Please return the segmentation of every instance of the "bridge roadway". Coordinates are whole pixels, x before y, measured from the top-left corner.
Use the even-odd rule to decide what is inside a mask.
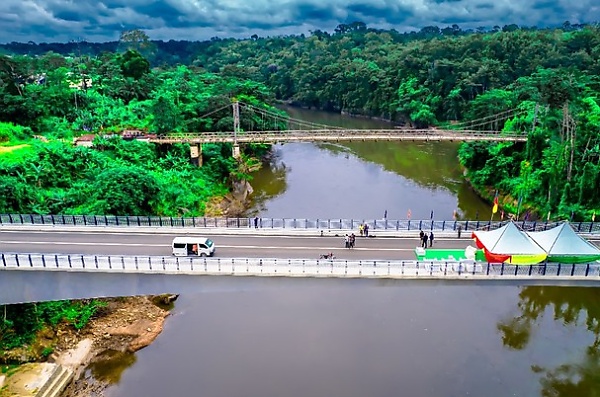
[[[193,272],[185,271],[192,263],[186,259],[179,261],[183,271],[162,271],[165,262],[160,257],[170,258],[172,237],[183,234],[180,230],[126,228],[117,230],[92,227],[74,229],[64,227],[50,230],[0,230],[0,249],[8,267],[0,272],[0,304],[66,299],[170,293],[202,293],[288,287],[295,283],[324,283],[333,286],[349,277],[354,278],[353,283],[375,282],[386,286],[404,283],[415,277],[414,270],[423,283],[435,285],[453,283],[481,283],[567,285],[585,285],[596,286],[600,282],[598,264],[587,274],[586,265],[578,266],[574,278],[569,267],[564,267],[560,275],[556,277],[556,267],[551,267],[541,275],[538,268],[495,265],[493,269],[480,268],[471,276],[468,272],[457,273],[456,264],[414,266],[414,249],[418,242],[416,234],[407,238],[389,237],[357,238],[357,246],[354,250],[343,249],[343,237],[331,237],[258,234],[260,229],[253,235],[211,234],[209,229],[198,230],[198,234],[209,235],[217,244],[217,258],[207,263],[198,258]],[[61,271],[52,271],[54,255],[47,257],[48,271],[41,271],[40,255],[32,255],[36,267],[30,268],[27,258],[30,253],[73,254],[73,269],[69,269],[72,260],[60,257]],[[441,232],[436,234],[435,246],[441,248],[463,248],[472,242],[469,238],[458,239],[452,235]],[[265,266],[257,266],[258,259],[248,267],[248,262],[242,259],[240,264],[232,268],[233,258],[262,258],[282,258],[274,265],[265,259]],[[293,277],[237,277],[231,275],[285,275],[293,270],[295,276],[326,277],[318,280]],[[333,251],[338,259],[335,263],[327,261],[315,262],[319,254]],[[21,271],[14,271],[15,253],[22,253]],[[94,255],[112,255],[114,270],[108,271],[107,257],[98,257],[96,264]],[[295,258],[307,258],[306,273],[304,264],[286,265]],[[125,258],[129,271],[118,270],[122,262],[118,257]],[[80,269],[83,258],[87,253],[87,261],[89,270]],[[133,268],[133,255],[141,255],[139,272],[137,259]],[[150,258],[153,258],[154,271],[147,272]],[[174,270],[174,260],[169,259],[169,268]],[[594,242],[598,245],[600,236],[594,236]],[[221,277],[205,277],[218,273]],[[382,260],[375,266],[373,259]],[[93,270],[99,264],[103,270]],[[407,260],[406,266],[398,260]]]
[[[321,130],[296,130],[274,131],[250,131],[234,134],[230,132],[176,133],[170,134],[164,137],[140,137],[139,139],[147,142],[167,144],[184,142],[197,144],[206,143],[249,143],[310,142],[369,141],[378,140],[411,141],[492,141],[501,142],[505,141],[522,142],[527,141],[527,135],[522,133],[472,130],[413,129],[325,129]]]
[[[260,235],[249,235],[213,234],[200,230],[193,235],[205,235],[214,241],[217,248],[216,257],[253,258],[303,258],[318,259],[320,254],[333,252],[338,259],[357,260],[415,260],[414,248],[419,246],[418,231],[413,231],[414,238],[366,238],[357,236],[355,249],[345,249],[343,235],[336,236]],[[130,228],[121,232],[115,231],[107,232],[90,226],[88,231],[49,230],[40,231],[24,230],[0,230],[0,250],[4,252],[27,253],[112,255],[171,256],[171,242],[174,237],[180,235],[177,231],[169,232],[163,229],[153,233],[136,232],[136,228]],[[434,239],[434,247],[439,248],[464,248],[473,242],[465,235],[460,239],[440,232],[438,237]]]

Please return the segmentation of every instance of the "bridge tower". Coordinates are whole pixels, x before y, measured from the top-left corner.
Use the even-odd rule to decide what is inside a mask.
[[[233,133],[234,137],[233,146],[233,151],[232,156],[237,160],[240,156],[240,150],[239,145],[237,142],[237,135],[240,131],[240,125],[239,106],[239,102],[234,98],[232,103],[233,113]]]
[[[202,167],[202,145],[201,143],[193,144],[194,143],[190,144],[190,155],[192,163],[193,164],[199,166],[197,167]]]

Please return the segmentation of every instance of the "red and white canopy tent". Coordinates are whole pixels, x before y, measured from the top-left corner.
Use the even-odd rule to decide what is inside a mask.
[[[508,222],[506,225],[498,229],[490,231],[474,231],[472,235],[478,248],[483,249],[487,261],[493,263],[524,264],[522,265],[536,264],[545,260],[547,256],[546,251],[536,243],[533,239],[523,232],[512,222]]]

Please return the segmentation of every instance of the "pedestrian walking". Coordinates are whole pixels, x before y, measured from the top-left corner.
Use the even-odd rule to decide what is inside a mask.
[[[433,244],[434,238],[434,233],[432,232],[430,232],[429,237],[429,247],[431,248]]]
[[[345,248],[350,248],[350,239],[348,234],[346,234],[345,237]]]
[[[255,228],[258,228],[258,223],[259,219],[260,218],[256,217],[254,219],[254,224]]]
[[[352,233],[349,238],[350,246],[350,248],[354,248],[355,246],[355,237],[356,237],[354,233]]]
[[[369,228],[368,224],[365,224],[364,227],[364,233],[365,237],[368,237],[369,235]]]
[[[364,232],[364,225],[361,223],[359,226],[359,232],[361,237],[363,236]]]
[[[422,240],[422,244],[420,245],[424,248],[428,248],[427,247],[428,236],[427,233],[424,233]]]
[[[419,238],[422,244],[422,242],[424,234],[423,230],[420,230],[419,237]]]

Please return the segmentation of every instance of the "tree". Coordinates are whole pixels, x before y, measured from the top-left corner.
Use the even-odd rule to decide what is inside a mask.
[[[89,213],[104,215],[143,215],[151,213],[154,201],[159,190],[156,178],[145,168],[133,166],[116,166],[101,171],[90,184],[89,193],[89,198],[83,206]]]
[[[149,57],[153,55],[156,49],[156,45],[152,43],[147,35],[143,30],[137,29],[129,30],[122,31],[120,36],[119,43],[119,48],[121,52],[134,51],[145,55],[143,56]]]
[[[150,64],[139,52],[132,50],[128,50],[121,56],[120,61],[121,70],[124,76],[133,78],[135,80],[139,80],[145,75],[150,72]]]
[[[153,127],[156,132],[161,135],[171,132],[176,132],[181,124],[181,116],[180,109],[174,103],[172,99],[165,96],[159,96],[154,102],[152,106],[152,113],[154,117],[153,122]]]

